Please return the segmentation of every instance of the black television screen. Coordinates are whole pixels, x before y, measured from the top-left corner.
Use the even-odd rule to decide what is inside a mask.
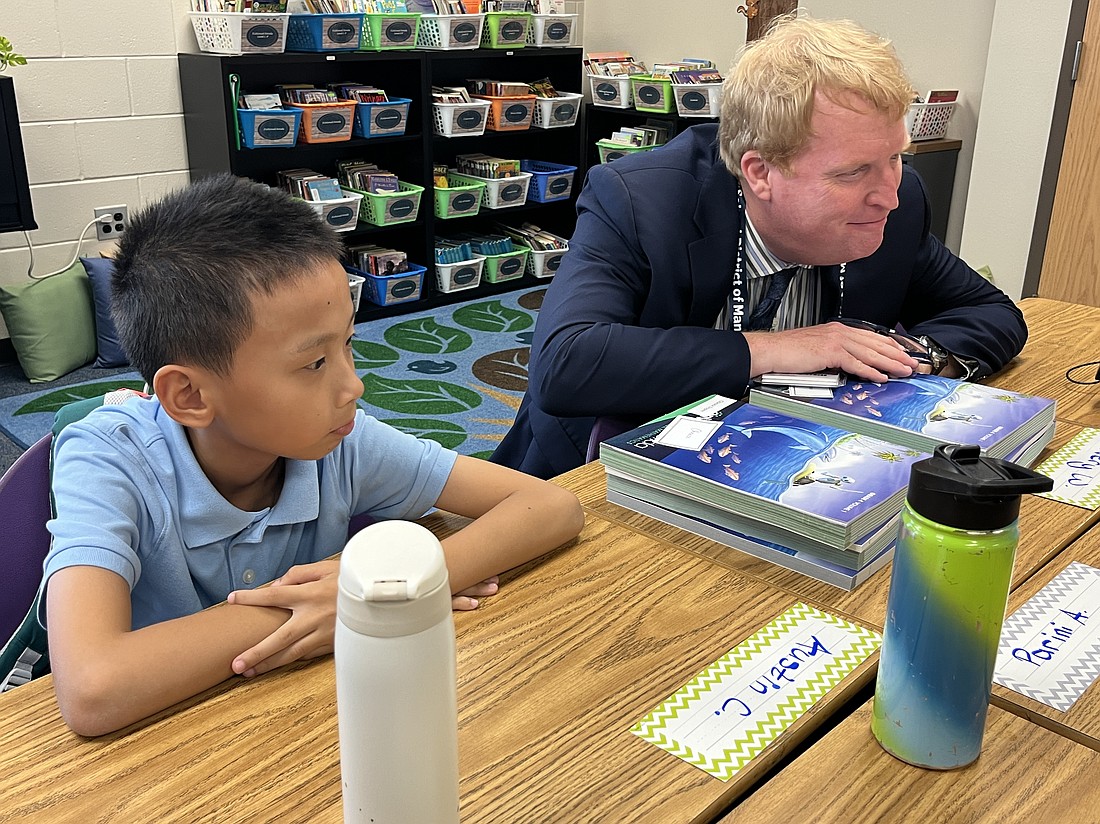
[[[0,75],[0,232],[6,232],[38,229],[34,219],[17,110],[13,78]]]

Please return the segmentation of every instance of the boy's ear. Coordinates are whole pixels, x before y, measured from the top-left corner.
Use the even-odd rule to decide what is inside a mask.
[[[160,368],[154,376],[153,383],[154,394],[170,417],[181,425],[193,428],[204,428],[213,421],[213,409],[205,392],[203,381],[205,374],[200,368],[169,364]]]
[[[758,200],[767,201],[771,199],[771,188],[770,175],[779,171],[769,163],[755,150],[748,150],[742,155],[740,168],[743,185],[753,193]]]

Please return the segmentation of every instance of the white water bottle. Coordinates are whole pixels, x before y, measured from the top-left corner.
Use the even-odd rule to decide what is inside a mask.
[[[456,658],[450,590],[442,547],[431,531],[409,521],[379,521],[356,534],[346,545],[340,563],[335,640],[335,661],[344,821],[377,824],[447,824],[459,822],[456,674]]]

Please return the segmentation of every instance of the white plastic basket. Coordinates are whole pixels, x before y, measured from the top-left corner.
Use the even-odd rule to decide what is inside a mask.
[[[463,174],[453,170],[448,170],[448,178],[460,182],[464,181],[479,182],[485,184],[482,194],[482,207],[492,209],[510,208],[522,205],[526,202],[528,189],[533,175],[524,171],[511,177],[496,179]]]
[[[695,84],[681,84],[673,83],[672,85],[678,114],[683,117],[719,117],[722,83]]]
[[[281,53],[285,51],[287,22],[290,14],[276,13],[188,12],[200,50],[209,53],[233,55],[261,53]]]
[[[348,275],[349,284],[354,310],[357,311],[359,307],[361,299],[363,286],[365,282],[365,278],[359,275],[356,275],[349,272]]]
[[[338,199],[319,201],[305,201],[333,230],[340,232],[347,232],[356,229],[362,194],[343,189],[345,197]]]
[[[578,14],[533,14],[531,24],[528,29],[526,44],[542,47],[568,47],[574,45],[574,41]]]
[[[491,104],[487,101],[478,100],[466,103],[433,103],[433,120],[435,133],[447,137],[474,135],[482,135],[485,131]]]
[[[485,17],[483,13],[473,14],[439,15],[426,14],[421,16],[416,42],[417,48],[437,50],[475,49],[479,47]]]
[[[937,139],[943,138],[946,134],[949,122],[954,112],[957,101],[949,101],[938,103],[914,103],[910,105],[909,111],[906,116],[906,126],[913,141]]]
[[[437,263],[435,267],[437,284],[440,290],[447,293],[475,288],[480,284],[485,257],[475,254],[471,260],[447,264]]]
[[[526,264],[526,273],[537,278],[549,278],[554,276],[568,248],[563,249],[541,250],[531,249]]]
[[[533,116],[532,127],[546,129],[568,127],[576,124],[583,94],[579,93],[567,93],[559,92],[559,96],[554,98],[537,98]]]
[[[597,106],[603,106],[617,108],[630,108],[633,101],[630,76],[611,77],[607,76],[589,74],[589,78],[592,103]]]

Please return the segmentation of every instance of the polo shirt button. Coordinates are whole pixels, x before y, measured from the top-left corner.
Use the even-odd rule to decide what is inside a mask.
[[[246,569],[242,575],[242,579],[245,584],[252,584],[254,581],[256,576],[254,570],[250,569]]]

